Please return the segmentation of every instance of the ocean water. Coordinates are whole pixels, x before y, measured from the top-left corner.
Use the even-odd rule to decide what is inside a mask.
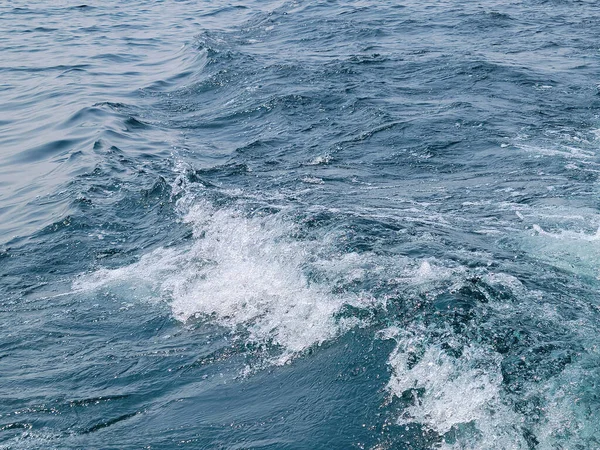
[[[600,3],[582,0],[463,1],[154,1],[9,0],[0,4],[0,449],[470,449],[579,450],[600,448]]]

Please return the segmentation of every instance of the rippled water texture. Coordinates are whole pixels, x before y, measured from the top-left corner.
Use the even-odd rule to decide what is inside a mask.
[[[252,2],[110,1],[89,3],[16,0],[0,5],[0,449],[74,448],[465,449],[583,450],[600,448],[600,203],[600,63],[600,8],[595,1]]]

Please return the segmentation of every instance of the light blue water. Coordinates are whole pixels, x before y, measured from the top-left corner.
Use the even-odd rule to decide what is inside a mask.
[[[598,199],[600,164],[600,6],[591,1],[277,2],[110,1],[86,4],[68,1],[2,2],[0,15],[0,448],[455,449],[600,449],[600,216]]]

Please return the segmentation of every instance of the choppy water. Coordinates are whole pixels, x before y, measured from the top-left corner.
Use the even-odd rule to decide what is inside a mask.
[[[274,2],[112,1],[88,3],[16,0],[0,3],[0,447],[4,448],[537,449],[600,449],[600,180],[600,6],[594,1]]]

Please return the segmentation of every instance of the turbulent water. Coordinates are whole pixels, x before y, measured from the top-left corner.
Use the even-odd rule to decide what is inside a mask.
[[[341,2],[121,0],[95,2],[14,0],[0,3],[0,448],[393,449],[600,449],[600,4],[582,0]]]

